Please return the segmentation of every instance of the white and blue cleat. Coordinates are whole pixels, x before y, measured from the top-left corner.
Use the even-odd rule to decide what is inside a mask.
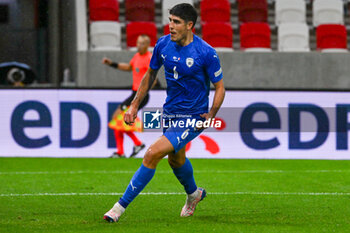
[[[195,210],[198,203],[203,200],[206,196],[206,190],[202,188],[198,188],[195,192],[196,193],[187,196],[187,199],[185,204],[183,208],[182,209],[180,216],[183,217],[187,217],[192,216]]]
[[[116,213],[111,209],[111,210],[104,214],[104,218],[103,216],[104,220],[105,220],[111,223],[116,222],[118,222],[120,215],[119,215]]]
[[[118,202],[112,207],[114,208],[110,209],[106,214],[105,212],[103,219],[111,223],[115,222],[119,222],[118,221],[120,217],[123,213],[125,210],[124,206],[123,208]]]

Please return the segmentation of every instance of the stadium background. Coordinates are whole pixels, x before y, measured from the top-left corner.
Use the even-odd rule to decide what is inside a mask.
[[[208,189],[209,197],[198,210],[198,217],[187,220],[178,219],[178,209],[169,207],[170,203],[181,207],[184,198],[182,188],[170,173],[166,162],[162,161],[155,179],[135,202],[119,227],[120,232],[150,232],[156,228],[161,232],[235,232],[348,232],[350,215],[348,200],[350,193],[348,182],[349,160],[348,138],[343,136],[341,148],[337,147],[339,132],[336,127],[341,121],[347,134],[348,126],[347,117],[340,118],[336,107],[343,106],[347,115],[350,90],[350,57],[348,52],[336,53],[324,53],[316,49],[316,28],[312,23],[312,0],[306,0],[306,17],[310,32],[310,52],[279,52],[273,0],[268,1],[268,23],[271,29],[271,52],[245,52],[240,49],[240,42],[237,0],[230,0],[231,16],[230,20],[233,30],[233,51],[218,51],[222,65],[227,94],[223,107],[237,110],[234,115],[222,116],[227,124],[233,124],[233,132],[210,132],[205,134],[219,145],[219,151],[207,148],[203,138],[195,139],[189,152],[190,158],[213,158],[193,160],[196,179]],[[107,125],[111,109],[128,95],[131,84],[131,74],[109,69],[100,63],[103,56],[107,56],[116,61],[128,61],[136,51],[126,47],[125,1],[119,1],[119,20],[122,29],[121,51],[101,50],[91,48],[89,2],[84,0],[51,1],[39,0],[0,0],[0,62],[17,61],[29,64],[37,75],[37,82],[22,88],[1,85],[0,142],[0,202],[0,232],[113,232],[115,228],[102,224],[102,215],[124,190],[133,173],[141,163],[141,159],[123,160],[95,159],[107,157],[113,150]],[[259,130],[253,134],[260,141],[278,139],[278,146],[267,149],[254,149],[243,141],[240,130],[240,118],[244,110],[253,104],[262,102],[276,108],[281,120],[280,129]],[[301,126],[311,126],[311,130],[301,131],[299,140],[311,144],[311,148],[293,148],[290,138],[291,134],[288,113],[292,104],[307,104],[308,109],[302,117]],[[311,143],[317,134],[317,116],[312,111],[315,106],[326,114],[329,127],[326,137],[317,145]],[[88,133],[96,125],[86,109],[95,109],[99,118],[100,132],[95,139],[85,140]],[[155,0],[155,20],[158,37],[163,35],[161,0]],[[151,93],[150,107],[158,107],[165,94],[165,90],[156,90]],[[343,17],[347,32],[350,24],[349,11],[345,10]],[[32,141],[41,140],[46,144],[35,148],[28,146]],[[84,139],[83,146],[70,146],[69,141]],[[196,27],[196,34],[202,35],[200,18]],[[267,122],[269,118],[264,113],[256,119]],[[349,8],[349,1],[343,1],[344,10]],[[160,80],[165,88],[162,71],[159,71]],[[62,135],[69,136],[68,145],[62,139]],[[215,158],[240,158],[240,160],[224,160]],[[195,0],[194,4],[199,12],[200,2]],[[26,158],[22,157],[66,157],[62,158]],[[140,134],[147,141],[150,133]],[[282,161],[277,159],[304,159]],[[275,160],[261,160],[257,158],[267,158]],[[242,160],[246,158],[254,158],[257,160]],[[68,131],[62,130],[62,126],[66,126]],[[26,106],[29,111],[23,113]]]
[[[240,39],[239,35],[240,25],[237,1],[230,1],[230,22],[233,29],[232,47],[224,49],[218,48],[218,53],[221,60],[225,82],[228,94],[223,107],[232,108],[234,113],[224,115],[225,121],[234,125],[233,129],[215,133],[223,137],[231,130],[230,141],[220,140],[214,143],[222,143],[219,149],[206,150],[206,142],[196,150],[192,146],[192,151],[197,151],[194,157],[207,157],[211,154],[224,158],[346,158],[347,147],[340,149],[335,145],[339,139],[335,131],[339,118],[335,113],[337,105],[346,103],[350,81],[349,53],[344,51],[339,53],[322,52],[316,48],[315,32],[317,27],[313,25],[312,2],[306,1],[306,22],[310,29],[310,52],[278,52],[278,44],[275,5],[274,1],[267,1],[267,15],[265,19],[271,29],[271,52],[246,52],[240,48]],[[82,102],[89,105],[98,100],[97,106],[107,107],[108,103],[120,103],[127,94],[123,89],[127,90],[131,84],[131,75],[127,72],[118,72],[101,64],[101,59],[106,56],[116,61],[129,61],[135,52],[135,48],[128,46],[126,27],[131,23],[126,12],[126,2],[118,1],[119,11],[109,22],[118,23],[121,27],[120,43],[114,47],[107,43],[107,47],[101,42],[94,44],[92,24],[108,16],[92,16],[93,8],[99,1],[70,0],[66,1],[13,1],[1,0],[0,4],[3,13],[1,29],[6,32],[0,40],[2,54],[0,62],[17,61],[29,64],[37,75],[37,81],[21,90],[1,91],[2,99],[13,96],[10,101],[1,103],[6,110],[2,115],[2,122],[6,122],[2,131],[2,145],[6,145],[7,151],[2,153],[3,156],[69,156],[59,145],[51,150],[46,150],[48,146],[37,147],[36,150],[30,150],[17,140],[13,130],[10,126],[18,124],[12,116],[18,105],[30,100],[44,102],[53,114],[52,129],[38,128],[25,128],[23,135],[27,134],[27,138],[44,138],[47,134],[56,136],[58,145],[64,130],[58,128],[58,122],[63,121],[60,117],[59,110],[62,101],[73,102]],[[290,104],[308,104],[321,108],[326,114],[330,124],[329,135],[323,142],[311,148],[291,148],[288,139],[288,116],[284,113]],[[239,118],[245,108],[252,104],[264,102],[275,107],[281,116],[281,127],[273,133],[261,132],[262,140],[278,138],[284,138],[277,148],[259,149],[247,146],[239,129]],[[111,131],[107,130],[108,110],[97,108],[97,113],[101,118],[101,132],[94,143],[76,148],[70,155],[83,156],[106,157],[112,149],[110,139]],[[84,134],[92,133],[88,129],[93,128],[86,114],[80,109],[72,109],[71,138],[84,139]],[[301,126],[308,122],[315,128],[306,130],[300,129],[304,142],[311,142],[316,138],[317,120],[308,110],[301,117]],[[154,1],[154,24],[157,28],[157,38],[163,35],[164,20],[161,1]],[[154,95],[147,107],[161,107],[165,96]],[[343,24],[349,27],[348,2],[344,1]],[[31,120],[38,120],[38,112],[32,110],[22,119]],[[195,29],[197,35],[202,36],[202,17],[199,17]],[[82,89],[94,89],[86,92],[95,96],[95,101],[88,97],[82,98],[77,93],[83,93]],[[161,70],[158,75],[163,87],[167,86]],[[193,1],[196,8],[200,11],[200,1]],[[65,88],[82,90],[80,92],[64,91]],[[46,93],[53,96],[48,99],[41,93]],[[47,92],[43,92],[42,88],[50,88]],[[101,137],[108,141],[99,142]],[[165,93],[159,89],[156,93]],[[104,3],[117,2],[108,0]],[[147,133],[141,137],[148,138]],[[95,151],[101,151],[94,155]]]
[[[75,86],[80,88],[127,87],[131,84],[129,73],[118,72],[116,77],[115,71],[104,67],[100,61],[102,56],[107,56],[119,61],[128,61],[134,53],[126,48],[126,27],[124,2],[120,1],[119,20],[122,30],[122,51],[117,52],[108,50],[102,51],[91,50],[90,44],[88,2],[83,0],[55,1],[24,1],[1,0],[0,4],[8,6],[8,20],[0,25],[1,31],[6,31],[0,39],[0,47],[2,54],[0,62],[16,60],[30,65],[38,76],[39,82],[35,85],[41,87],[62,87],[64,71],[67,67],[70,71],[70,78],[66,81],[73,81]],[[275,12],[273,1],[268,1],[268,22],[271,28],[271,45],[273,52],[269,53],[247,53],[240,51],[239,25],[237,7],[237,1],[231,1],[231,22],[233,29],[233,42],[234,52],[218,52],[222,63],[226,88],[245,88],[254,89],[258,88],[277,89],[347,89],[349,85],[349,53],[321,53],[316,50],[315,28],[312,24],[312,5],[310,1],[306,1],[307,9],[306,21],[310,29],[310,52],[304,53],[285,53],[277,52],[277,28],[274,21]],[[161,1],[155,1],[155,21],[158,31],[157,37],[163,36],[163,29],[161,7]],[[348,11],[344,11],[343,19],[346,26],[350,25]],[[196,26],[196,33],[201,36],[201,22],[200,17]],[[199,1],[194,1],[196,7],[199,11]],[[348,9],[348,2],[344,1],[344,6]],[[159,72],[160,77],[163,72]]]

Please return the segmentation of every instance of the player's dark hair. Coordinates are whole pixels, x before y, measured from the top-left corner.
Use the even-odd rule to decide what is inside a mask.
[[[172,15],[179,17],[185,21],[186,22],[192,21],[193,23],[193,28],[196,23],[198,15],[196,9],[190,4],[186,3],[182,3],[177,5],[170,9],[169,13]]]

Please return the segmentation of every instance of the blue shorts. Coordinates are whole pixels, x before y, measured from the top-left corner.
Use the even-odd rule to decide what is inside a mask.
[[[174,148],[174,153],[176,153],[181,149],[189,142],[191,141],[199,135],[203,130],[203,129],[199,130],[194,126],[190,124],[185,124],[190,120],[200,120],[204,121],[203,117],[202,119],[199,115],[194,117],[188,118],[171,118],[170,122],[168,117],[165,120],[166,124],[165,125],[170,127],[164,127],[164,124],[163,127],[163,135],[170,141]],[[182,126],[180,122],[185,122]]]

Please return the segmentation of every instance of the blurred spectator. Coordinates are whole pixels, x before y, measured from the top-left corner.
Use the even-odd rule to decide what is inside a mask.
[[[31,68],[31,67],[26,64],[17,62],[6,62],[4,63],[0,63],[0,85],[9,85],[13,86],[20,87],[33,83],[36,78],[36,76]]]

